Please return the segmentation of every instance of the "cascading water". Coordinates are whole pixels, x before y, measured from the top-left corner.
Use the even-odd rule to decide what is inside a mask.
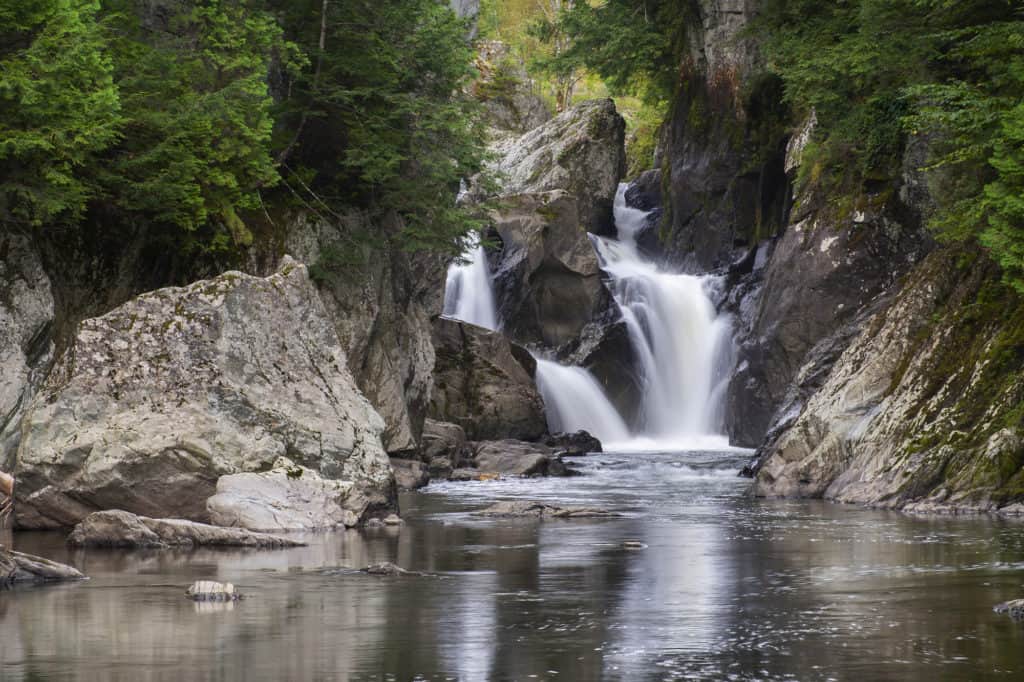
[[[447,316],[489,329],[495,330],[499,328],[497,317],[490,271],[485,251],[478,238],[474,236],[463,255],[463,262],[451,264],[447,273],[443,314]]]
[[[659,444],[699,442],[703,447],[727,445],[727,439],[718,435],[722,428],[722,398],[732,362],[731,332],[728,318],[717,314],[708,294],[710,288],[717,285],[717,278],[665,272],[643,257],[636,245],[636,235],[643,226],[648,213],[626,206],[624,183],[620,187],[613,207],[619,240],[592,237],[603,269],[609,277],[609,287],[620,308],[641,373],[642,401],[636,433]]]
[[[615,450],[667,449],[727,449],[729,440],[722,435],[723,399],[733,361],[729,318],[717,315],[708,293],[718,284],[717,278],[664,272],[641,254],[635,241],[648,213],[626,206],[624,184],[620,186],[613,206],[618,239],[591,236],[608,281],[609,288],[621,311],[640,373],[642,400],[636,425],[630,430],[597,381],[585,368],[566,366],[537,357],[537,385],[545,400],[551,431],[587,430]],[[499,329],[491,277],[484,249],[475,241],[467,250],[464,263],[450,266],[447,277],[444,313],[451,317],[492,329]]]

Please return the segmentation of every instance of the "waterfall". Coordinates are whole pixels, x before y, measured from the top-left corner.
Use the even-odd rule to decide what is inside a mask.
[[[495,330],[499,328],[497,317],[490,271],[485,251],[475,234],[463,255],[463,263],[453,263],[448,269],[445,288],[443,314],[447,316],[485,328]]]
[[[606,447],[613,443],[616,447],[626,444],[630,439],[629,429],[596,380],[588,371],[580,367],[562,365],[553,361],[537,358],[537,387],[544,398],[549,428],[552,432],[573,432],[582,429],[597,437]]]
[[[658,442],[680,442],[720,434],[723,425],[721,405],[732,364],[731,332],[728,318],[717,314],[708,291],[718,283],[717,278],[664,272],[643,256],[637,247],[636,235],[643,226],[647,213],[626,206],[624,183],[619,188],[613,208],[619,240],[592,237],[612,294],[620,308],[641,373],[642,399],[637,433]]]

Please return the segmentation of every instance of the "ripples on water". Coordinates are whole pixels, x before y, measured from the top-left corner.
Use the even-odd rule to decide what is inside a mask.
[[[559,680],[1007,680],[1024,678],[1024,629],[990,610],[996,602],[1024,596],[1024,525],[993,519],[920,518],[821,503],[757,501],[744,497],[746,482],[734,477],[743,455],[723,453],[607,454],[576,460],[583,476],[438,485],[402,498],[405,527],[310,536],[311,547],[282,551],[68,551],[55,534],[16,535],[17,548],[73,563],[94,578],[85,584],[0,593],[0,677],[4,680]],[[540,522],[478,518],[470,513],[498,499],[526,499],[604,507],[623,513],[622,518]],[[253,597],[235,605],[197,607],[183,598],[184,586],[199,578],[233,581]],[[432,576],[381,579],[357,573],[324,574],[324,569],[362,566],[385,559]],[[641,541],[645,549],[623,549],[624,540]]]

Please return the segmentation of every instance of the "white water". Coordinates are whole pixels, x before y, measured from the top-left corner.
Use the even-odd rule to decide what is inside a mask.
[[[538,389],[544,397],[549,428],[553,432],[573,432],[583,429],[595,436],[605,444],[624,444],[631,440],[630,431],[620,415],[605,395],[597,380],[584,368],[559,364],[553,361],[537,358],[537,370],[536,374]]]
[[[489,266],[484,249],[475,236],[463,256],[465,263],[454,263],[448,268],[446,281],[443,314],[447,316],[489,329],[495,330],[499,328]]]

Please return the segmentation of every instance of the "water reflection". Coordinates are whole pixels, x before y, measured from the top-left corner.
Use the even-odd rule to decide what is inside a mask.
[[[994,603],[1024,595],[1024,534],[1019,523],[984,519],[925,519],[818,503],[753,501],[747,498],[727,454],[603,455],[582,462],[586,475],[571,479],[448,484],[403,498],[407,526],[309,536],[311,546],[283,551],[69,551],[57,534],[18,534],[17,548],[74,564],[93,577],[88,583],[0,593],[0,677],[4,680],[304,680],[638,680],[1015,679],[1024,665],[1024,628],[990,611]],[[604,506],[624,513],[621,518],[539,522],[480,518],[470,513],[497,498],[526,498]],[[236,604],[192,604],[182,594],[197,579],[231,581],[251,597]],[[428,575],[379,578],[337,568],[356,568],[386,560]],[[642,551],[622,548],[626,539],[646,543]]]

